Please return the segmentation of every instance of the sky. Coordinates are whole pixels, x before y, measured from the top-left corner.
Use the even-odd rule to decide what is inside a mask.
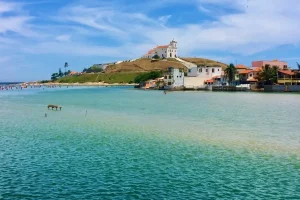
[[[31,81],[49,79],[52,73],[63,67],[65,62],[69,62],[69,69],[73,71],[79,71],[94,64],[139,58],[154,46],[167,44],[173,39],[178,42],[178,56],[185,57],[196,57],[209,58],[226,63],[243,64],[250,67],[253,60],[272,60],[276,59],[287,61],[291,68],[296,68],[296,62],[300,62],[300,0],[294,0],[156,0],[19,0],[0,0],[0,82],[9,81]]]

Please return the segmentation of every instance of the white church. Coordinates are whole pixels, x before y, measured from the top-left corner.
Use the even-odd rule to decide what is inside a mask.
[[[144,58],[151,58],[155,55],[157,55],[162,58],[177,58],[178,56],[177,46],[177,42],[173,40],[167,45],[158,46],[148,51],[149,52],[141,57]]]

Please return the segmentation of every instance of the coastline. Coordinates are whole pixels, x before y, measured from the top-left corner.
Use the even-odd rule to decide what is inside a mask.
[[[38,85],[47,86],[134,86],[137,84],[121,83],[114,83],[112,84],[100,82],[97,83],[93,82],[87,82],[85,83],[24,83],[27,84],[29,86],[34,86]]]

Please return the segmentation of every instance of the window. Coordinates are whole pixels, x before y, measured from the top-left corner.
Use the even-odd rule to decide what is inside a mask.
[[[250,73],[250,77],[252,77],[252,73]]]
[[[215,71],[214,67],[213,69],[212,67],[212,73],[216,72]]]
[[[208,69],[206,69],[206,72],[208,72]]]
[[[168,79],[168,77],[166,76],[164,76],[164,79]]]
[[[191,69],[189,69],[188,72],[191,73]]]
[[[168,81],[168,85],[171,85],[173,83],[169,82]]]
[[[177,78],[179,77],[178,75]]]
[[[219,69],[218,70],[219,72]]]

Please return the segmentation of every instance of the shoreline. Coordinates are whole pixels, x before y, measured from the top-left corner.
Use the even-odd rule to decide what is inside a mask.
[[[121,83],[114,83],[112,84],[100,82],[99,83],[88,82],[84,83],[23,83],[26,84],[29,86],[35,86],[39,85],[44,86],[134,86],[137,84]]]

